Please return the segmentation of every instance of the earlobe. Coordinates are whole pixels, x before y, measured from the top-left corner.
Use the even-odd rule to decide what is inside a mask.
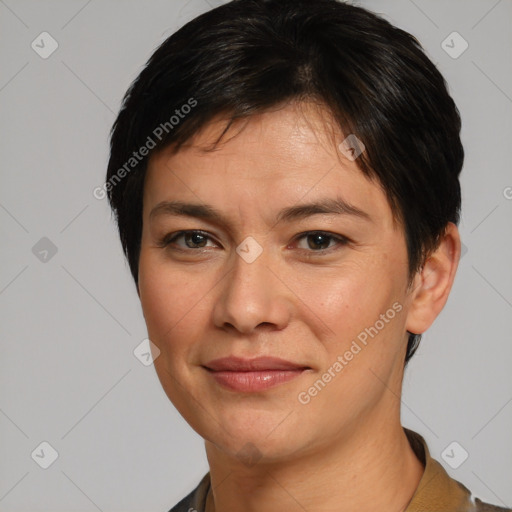
[[[460,257],[460,236],[456,225],[450,222],[447,226],[439,244],[436,250],[432,252],[416,275],[410,290],[411,301],[407,317],[406,330],[412,333],[419,334],[424,332],[430,327],[445,305],[453,284]]]

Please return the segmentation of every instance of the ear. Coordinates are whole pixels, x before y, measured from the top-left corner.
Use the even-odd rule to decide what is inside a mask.
[[[460,257],[461,247],[460,237],[456,224],[449,222],[446,227],[438,247],[427,259],[423,267],[416,275],[411,286],[410,297],[410,305],[407,316],[406,328],[410,333],[419,334],[424,332],[430,327],[445,305],[453,284]]]

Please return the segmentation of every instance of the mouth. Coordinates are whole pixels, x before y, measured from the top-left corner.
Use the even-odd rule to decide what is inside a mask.
[[[227,389],[240,392],[256,392],[265,390],[282,384],[298,377],[307,370],[311,370],[310,367],[273,357],[260,357],[253,359],[245,359],[234,357],[228,357],[211,361],[203,366],[218,384]]]

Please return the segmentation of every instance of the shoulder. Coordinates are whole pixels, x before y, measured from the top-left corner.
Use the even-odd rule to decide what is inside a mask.
[[[483,502],[479,499],[475,497],[474,504],[474,511],[477,512],[512,512],[512,509],[508,508],[501,507],[487,503]]]
[[[171,508],[169,512],[204,512],[206,499],[210,485],[210,476],[208,472],[202,479],[196,488],[194,489],[178,503],[173,507]]]
[[[169,512],[192,512],[195,510],[194,509],[191,505],[193,498],[194,492],[196,491],[192,491],[190,494],[185,497],[171,509],[170,510]]]
[[[511,508],[504,508],[484,502],[474,496],[465,485],[451,477],[440,463],[431,457],[427,444],[422,436],[415,432],[408,429],[404,429],[412,449],[424,466],[424,473],[414,494],[405,512],[512,512]]]

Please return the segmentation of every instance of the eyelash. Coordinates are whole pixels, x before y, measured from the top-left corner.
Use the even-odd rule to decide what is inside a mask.
[[[212,237],[206,232],[199,230],[184,230],[177,232],[168,234],[161,239],[158,246],[162,248],[167,248],[178,239],[186,235],[198,234],[212,241]],[[309,236],[320,235],[332,240],[337,241],[340,247],[348,245],[352,241],[346,237],[339,235],[335,235],[329,232],[315,230],[313,231],[307,231],[296,236],[294,240],[298,241]],[[321,255],[329,253],[338,248],[334,247],[330,247],[330,248],[318,250],[314,250],[300,249],[301,251],[305,251],[309,253],[308,256],[317,255]],[[173,248],[176,250],[184,252],[192,251],[203,252],[206,248]]]

